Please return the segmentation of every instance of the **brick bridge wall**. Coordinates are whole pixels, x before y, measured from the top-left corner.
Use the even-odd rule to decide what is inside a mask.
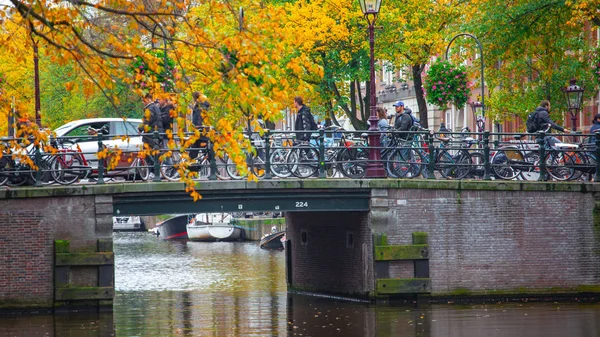
[[[95,251],[97,245],[96,240],[100,238],[112,238],[112,196],[78,196],[71,197],[36,198],[28,199],[0,199],[0,308],[5,307],[15,308],[22,307],[53,307],[54,291],[53,273],[54,269],[54,240],[70,240],[70,251]],[[72,283],[82,285],[97,286],[97,268],[83,268],[71,272]]]
[[[291,289],[350,295],[365,296],[373,289],[372,250],[372,233],[368,225],[369,216],[368,212],[286,212],[286,236],[291,245],[290,249],[286,252],[289,259],[287,263],[291,266],[292,278],[290,283],[288,277],[288,285]],[[301,239],[305,232],[306,243]]]
[[[594,193],[574,192],[446,190],[426,189],[374,189],[372,193],[372,232],[387,234],[389,244],[410,244],[412,232],[427,232],[429,236],[429,262],[432,295],[513,293],[584,291],[600,293],[600,219],[593,216],[596,205]],[[414,278],[412,261],[390,262],[389,273],[392,278]]]

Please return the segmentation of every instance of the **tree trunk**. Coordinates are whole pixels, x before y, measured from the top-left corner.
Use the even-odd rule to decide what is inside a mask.
[[[328,113],[329,118],[332,120],[333,125],[340,126],[341,128],[341,126],[335,115],[332,102],[330,99],[327,103]]]
[[[335,97],[339,105],[346,114],[350,120],[353,127],[357,130],[361,130],[366,129],[366,122],[361,121],[355,116],[357,115],[356,110],[352,110],[348,107],[347,103],[343,103],[343,100],[335,83],[330,87],[333,91]]]
[[[423,90],[422,83],[423,85],[422,78],[422,72],[425,66],[421,64],[417,64],[412,66],[412,71],[415,90],[416,97],[419,111],[419,115],[421,126],[424,128],[428,128],[428,115],[427,106]]]

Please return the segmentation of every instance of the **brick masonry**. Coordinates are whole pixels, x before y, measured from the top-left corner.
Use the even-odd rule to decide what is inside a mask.
[[[389,244],[411,244],[411,232],[421,231],[429,233],[432,294],[447,294],[459,290],[482,292],[494,290],[509,291],[522,291],[526,289],[576,289],[581,286],[600,286],[600,233],[594,229],[593,213],[595,202],[593,193],[554,192],[468,191],[421,189],[389,189],[387,213],[379,207],[373,211],[387,214],[387,219],[372,226],[375,233],[387,233]],[[391,262],[390,277],[412,277],[412,266],[403,262]]]
[[[292,283],[288,286],[293,289],[350,295],[366,296],[373,289],[372,250],[372,234],[368,225],[369,217],[368,212],[286,212],[287,239],[291,241],[291,257],[292,275]],[[347,242],[349,233],[353,234],[353,244],[350,248]],[[302,232],[306,232],[306,243],[302,243]]]
[[[0,307],[53,307],[53,270],[54,240],[70,240],[70,251],[95,251],[97,238],[111,236],[112,226],[109,232],[99,232],[96,227],[95,196],[68,197],[20,199],[8,199],[0,200]],[[82,285],[95,285],[97,281],[97,268],[90,272],[84,269],[71,274],[73,282]]]

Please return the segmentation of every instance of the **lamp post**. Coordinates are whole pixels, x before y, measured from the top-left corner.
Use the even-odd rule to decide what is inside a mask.
[[[578,114],[582,104],[583,95],[584,89],[576,84],[576,79],[574,78],[570,80],[570,85],[562,90],[564,92],[572,123],[572,131],[576,131],[577,125],[576,124]]]
[[[473,111],[474,115],[477,119],[476,124],[478,128],[478,132],[483,132],[485,128],[485,122],[484,85],[484,58],[481,44],[477,37],[471,34],[467,33],[460,33],[453,37],[446,48],[445,59],[448,60],[448,55],[451,44],[459,37],[464,36],[469,37],[475,40],[478,46],[481,62],[481,102],[476,102],[477,106],[476,106],[478,115],[476,115],[475,107],[471,104]],[[497,130],[499,133],[499,124],[495,124],[497,125]],[[476,116],[481,116],[480,118]]]
[[[485,129],[484,110],[484,106],[482,102],[477,101],[475,102],[471,102],[470,104],[474,118],[475,122],[476,122],[477,132],[481,134]]]
[[[370,83],[369,87],[370,95],[370,111],[369,124],[370,122],[368,141],[370,149],[369,152],[369,162],[367,166],[366,178],[382,178],[386,176],[381,160],[380,149],[380,136],[375,132],[379,129],[377,127],[378,119],[376,109],[375,71],[374,58],[374,25],[380,9],[382,0],[359,0],[362,12],[368,24],[370,48]]]

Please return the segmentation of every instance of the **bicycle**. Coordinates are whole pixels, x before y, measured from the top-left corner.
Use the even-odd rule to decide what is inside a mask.
[[[492,171],[495,177],[505,180],[511,180],[520,178],[524,180],[539,180],[540,166],[539,146],[522,141],[523,135],[514,135],[516,142],[517,143],[500,147],[494,154],[491,160]],[[547,151],[544,158],[546,166],[546,173],[552,178],[556,180],[566,180],[571,179],[575,171],[574,166],[575,160],[572,155],[559,148],[549,146],[547,139],[544,145]]]
[[[200,138],[198,144],[199,148],[188,148],[188,153],[194,153],[197,149],[197,155],[193,158],[184,158],[179,151],[171,151],[167,153],[168,158],[164,160],[161,165],[161,175],[170,181],[177,181],[181,180],[180,171],[184,166],[190,171],[196,172],[194,179],[208,179],[212,173],[210,161],[212,145],[209,138]],[[215,157],[217,162],[215,176],[221,180],[231,179],[226,169],[226,155]],[[211,127],[204,127],[203,130],[209,130]]]

